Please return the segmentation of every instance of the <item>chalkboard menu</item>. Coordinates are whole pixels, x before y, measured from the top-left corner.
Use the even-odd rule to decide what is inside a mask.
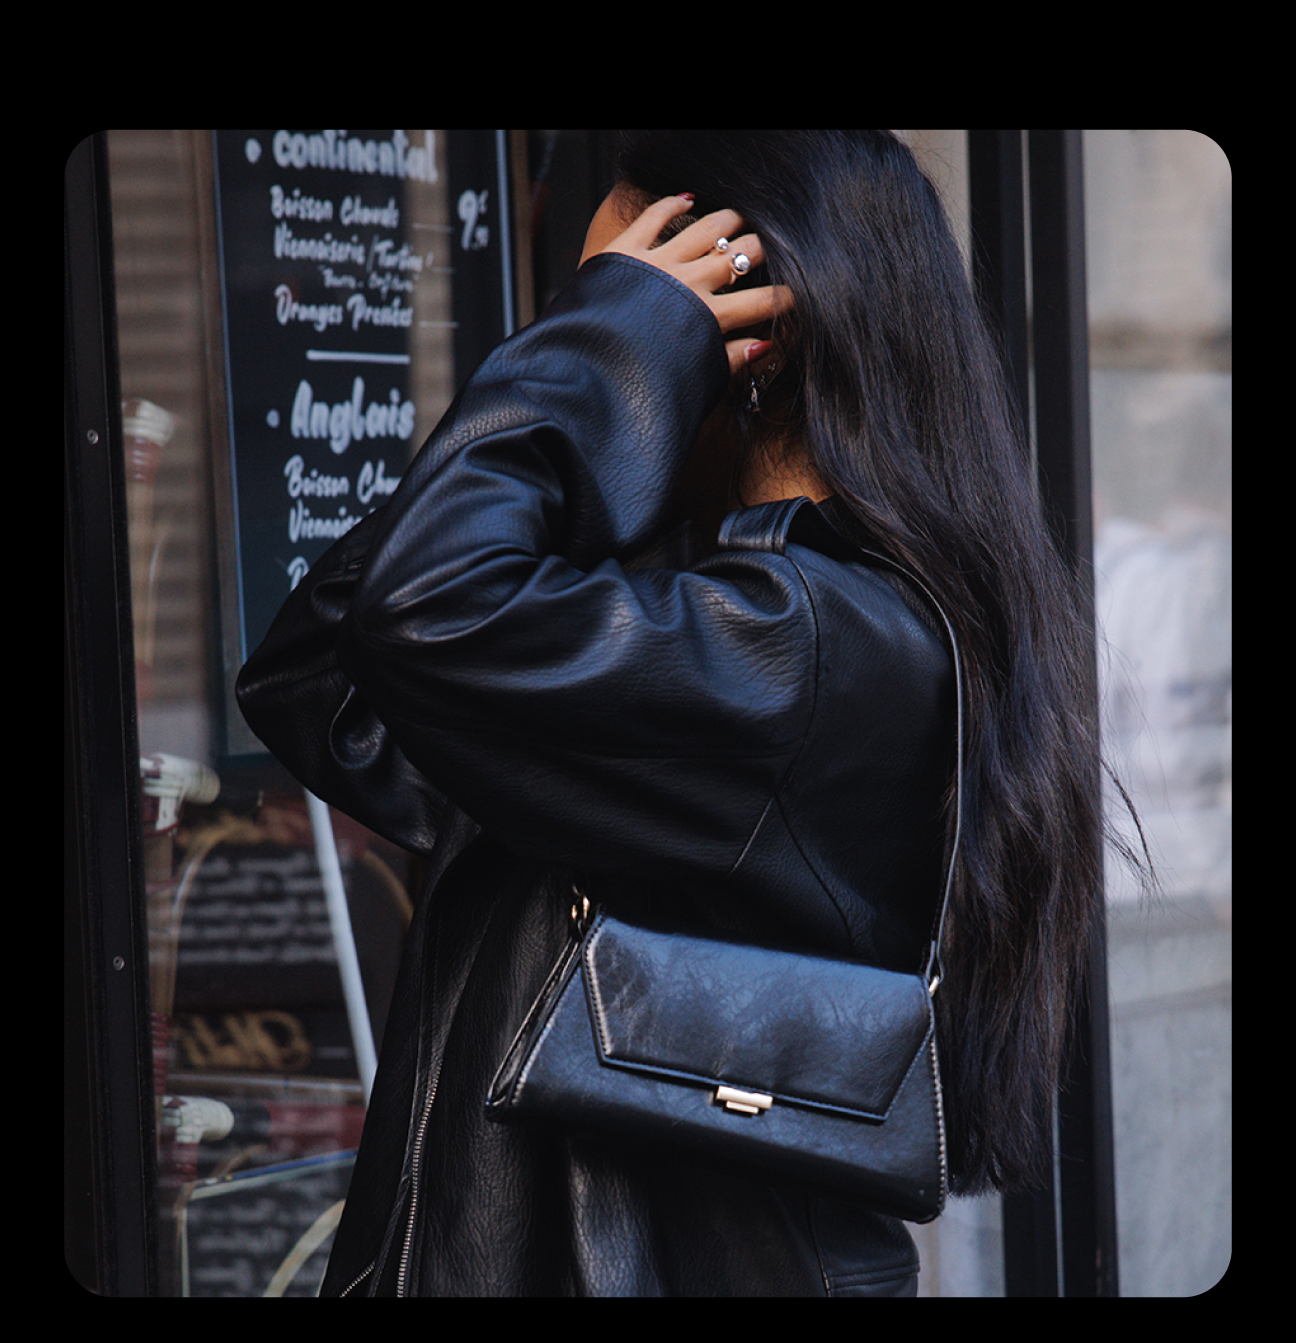
[[[220,495],[227,755],[260,752],[233,702],[233,680],[293,587],[330,544],[391,495],[412,455],[472,370],[513,327],[506,133],[489,130],[277,130],[214,131],[216,214],[228,431],[228,457]]]
[[[183,1233],[179,1240],[184,1258],[185,1295],[196,1297],[317,1297],[332,1243],[331,1235],[321,1243],[309,1235],[312,1224],[317,1224],[323,1212],[346,1195],[355,1154],[340,1154],[287,1162],[277,1166],[239,1170],[229,1176],[198,1181],[182,1210]],[[303,1258],[303,1250],[313,1243],[319,1247]]]

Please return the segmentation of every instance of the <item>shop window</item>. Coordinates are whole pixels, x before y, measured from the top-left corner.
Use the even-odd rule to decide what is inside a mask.
[[[469,371],[512,328],[513,247],[507,133],[490,131],[151,131],[107,133],[135,653],[156,1115],[159,1287],[165,1295],[311,1295],[317,1289],[363,1125],[367,1092],[419,871],[410,855],[309,798],[246,730],[232,698],[233,679],[293,584],[335,537],[383,501]]]

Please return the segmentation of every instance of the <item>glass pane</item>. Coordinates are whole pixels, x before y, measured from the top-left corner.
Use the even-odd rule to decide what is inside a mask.
[[[1145,899],[1118,860],[1108,863],[1107,883],[1121,1294],[1161,1296],[1199,1294],[1221,1279],[1231,1254],[1231,172],[1221,148],[1201,134],[1182,130],[1085,131],[1088,276],[1091,331],[1097,587],[1106,747],[1137,805],[1165,890],[1159,902]]]
[[[317,1290],[362,1125],[372,1043],[380,1039],[416,875],[411,857],[339,814],[321,813],[246,731],[232,705],[232,679],[294,581],[336,535],[382,501],[470,368],[505,334],[507,235],[500,141],[494,131],[235,132],[115,131],[108,135],[128,497],[158,1128],[160,1278],[166,1295],[311,1295]]]

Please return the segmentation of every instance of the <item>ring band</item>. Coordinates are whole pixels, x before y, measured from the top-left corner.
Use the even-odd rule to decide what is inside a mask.
[[[751,269],[751,262],[748,256],[742,253],[736,253],[730,260],[730,266],[736,277],[746,274]]]

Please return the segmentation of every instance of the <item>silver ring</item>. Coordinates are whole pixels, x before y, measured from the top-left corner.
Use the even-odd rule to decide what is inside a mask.
[[[730,265],[735,276],[740,276],[746,274],[750,269],[752,264],[748,256],[742,253],[736,253],[730,260]]]
[[[724,237],[720,237],[714,245],[714,250],[723,253],[727,251],[729,247],[729,240]]]

